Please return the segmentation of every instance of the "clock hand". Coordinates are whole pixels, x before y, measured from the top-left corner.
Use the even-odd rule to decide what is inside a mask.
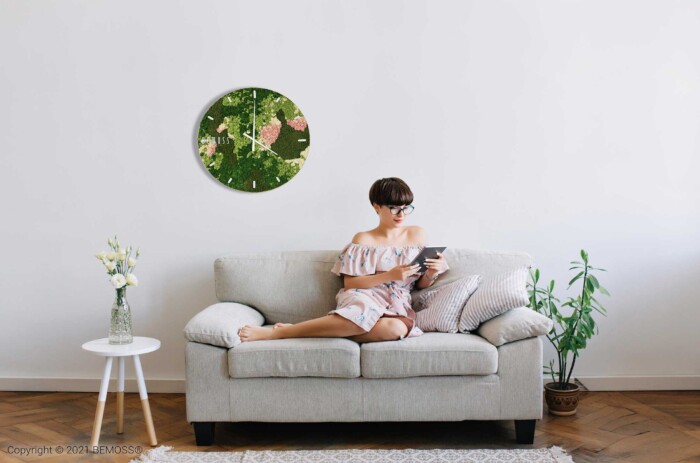
[[[270,148],[259,142],[252,137],[246,133],[243,134],[243,135],[248,138],[252,140],[255,143],[253,144],[257,144],[261,146],[265,149],[271,152],[279,157],[281,157],[281,156]]]

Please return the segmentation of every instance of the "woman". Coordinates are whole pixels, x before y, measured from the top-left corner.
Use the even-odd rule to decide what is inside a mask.
[[[395,177],[378,179],[372,186],[369,193],[370,202],[379,216],[379,225],[372,230],[357,233],[341,252],[331,271],[339,276],[344,275],[344,287],[336,295],[337,307],[325,316],[295,324],[277,323],[271,328],[245,325],[238,331],[242,342],[259,340],[304,337],[345,337],[360,342],[396,340],[424,334],[415,324],[415,313],[412,309],[410,292],[414,287],[421,289],[431,286],[441,274],[450,269],[442,253],[435,259],[426,259],[426,273],[420,274],[418,265],[410,266],[411,262],[425,246],[427,239],[424,229],[417,226],[402,226],[406,216],[412,212],[413,193],[404,181]]]

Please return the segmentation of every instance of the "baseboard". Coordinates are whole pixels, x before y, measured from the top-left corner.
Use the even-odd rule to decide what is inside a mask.
[[[668,375],[664,376],[577,376],[576,378],[590,391],[638,391],[651,390],[655,391],[674,390],[700,390],[700,375]],[[551,376],[545,377],[545,382],[551,382]]]
[[[657,391],[670,390],[700,390],[700,375],[669,375],[662,376],[576,376],[576,380],[580,381],[588,391],[636,391],[653,390]],[[100,378],[14,378],[0,378],[0,391],[49,391],[72,392],[99,392]],[[148,392],[161,393],[185,393],[185,379],[146,379]],[[125,379],[125,392],[138,392],[137,384],[135,379]],[[116,391],[116,379],[111,378],[109,391]],[[543,376],[543,383],[551,382],[551,376]]]
[[[16,378],[0,378],[0,391],[49,391],[72,392],[93,392],[97,393],[99,391],[101,379],[97,378]],[[149,393],[185,393],[185,379],[146,379],[146,387]],[[138,387],[136,379],[125,379],[125,392],[138,392]],[[110,380],[109,391],[116,391],[117,381],[116,377]]]

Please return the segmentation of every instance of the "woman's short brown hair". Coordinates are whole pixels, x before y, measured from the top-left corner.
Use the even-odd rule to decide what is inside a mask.
[[[414,199],[413,194],[410,188],[401,178],[394,177],[380,179],[374,182],[369,191],[369,199],[371,204],[377,203],[379,206],[388,205],[407,205],[412,203]]]

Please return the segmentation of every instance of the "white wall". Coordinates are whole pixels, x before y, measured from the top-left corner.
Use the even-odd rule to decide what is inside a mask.
[[[183,326],[192,315],[214,301],[213,260],[224,254],[250,251],[339,249],[358,231],[374,227],[377,219],[366,197],[372,181],[385,176],[405,178],[415,193],[416,210],[409,222],[427,227],[430,241],[456,247],[527,251],[534,256],[546,279],[556,278],[562,299],[569,277],[568,264],[585,247],[594,266],[609,269],[600,280],[610,291],[607,318],[595,314],[601,328],[576,364],[575,377],[602,377],[610,387],[633,377],[661,377],[662,388],[700,387],[700,284],[700,189],[697,178],[700,167],[700,4],[695,2],[393,1],[374,2],[286,1],[112,1],[2,1],[0,8],[0,191],[2,203],[0,287],[3,333],[0,343],[0,379],[4,388],[59,388],[101,375],[101,360],[80,350],[83,341],[106,336],[113,293],[94,254],[106,248],[106,238],[116,233],[123,243],[141,246],[140,286],[127,292],[134,311],[135,334],[161,338],[164,347],[143,359],[147,377],[156,381],[184,379]],[[310,157],[301,172],[284,187],[258,195],[230,190],[209,176],[198,161],[195,140],[198,123],[209,105],[224,93],[248,86],[271,88],[290,97],[308,117],[312,139]],[[546,344],[546,364],[554,351]]]

